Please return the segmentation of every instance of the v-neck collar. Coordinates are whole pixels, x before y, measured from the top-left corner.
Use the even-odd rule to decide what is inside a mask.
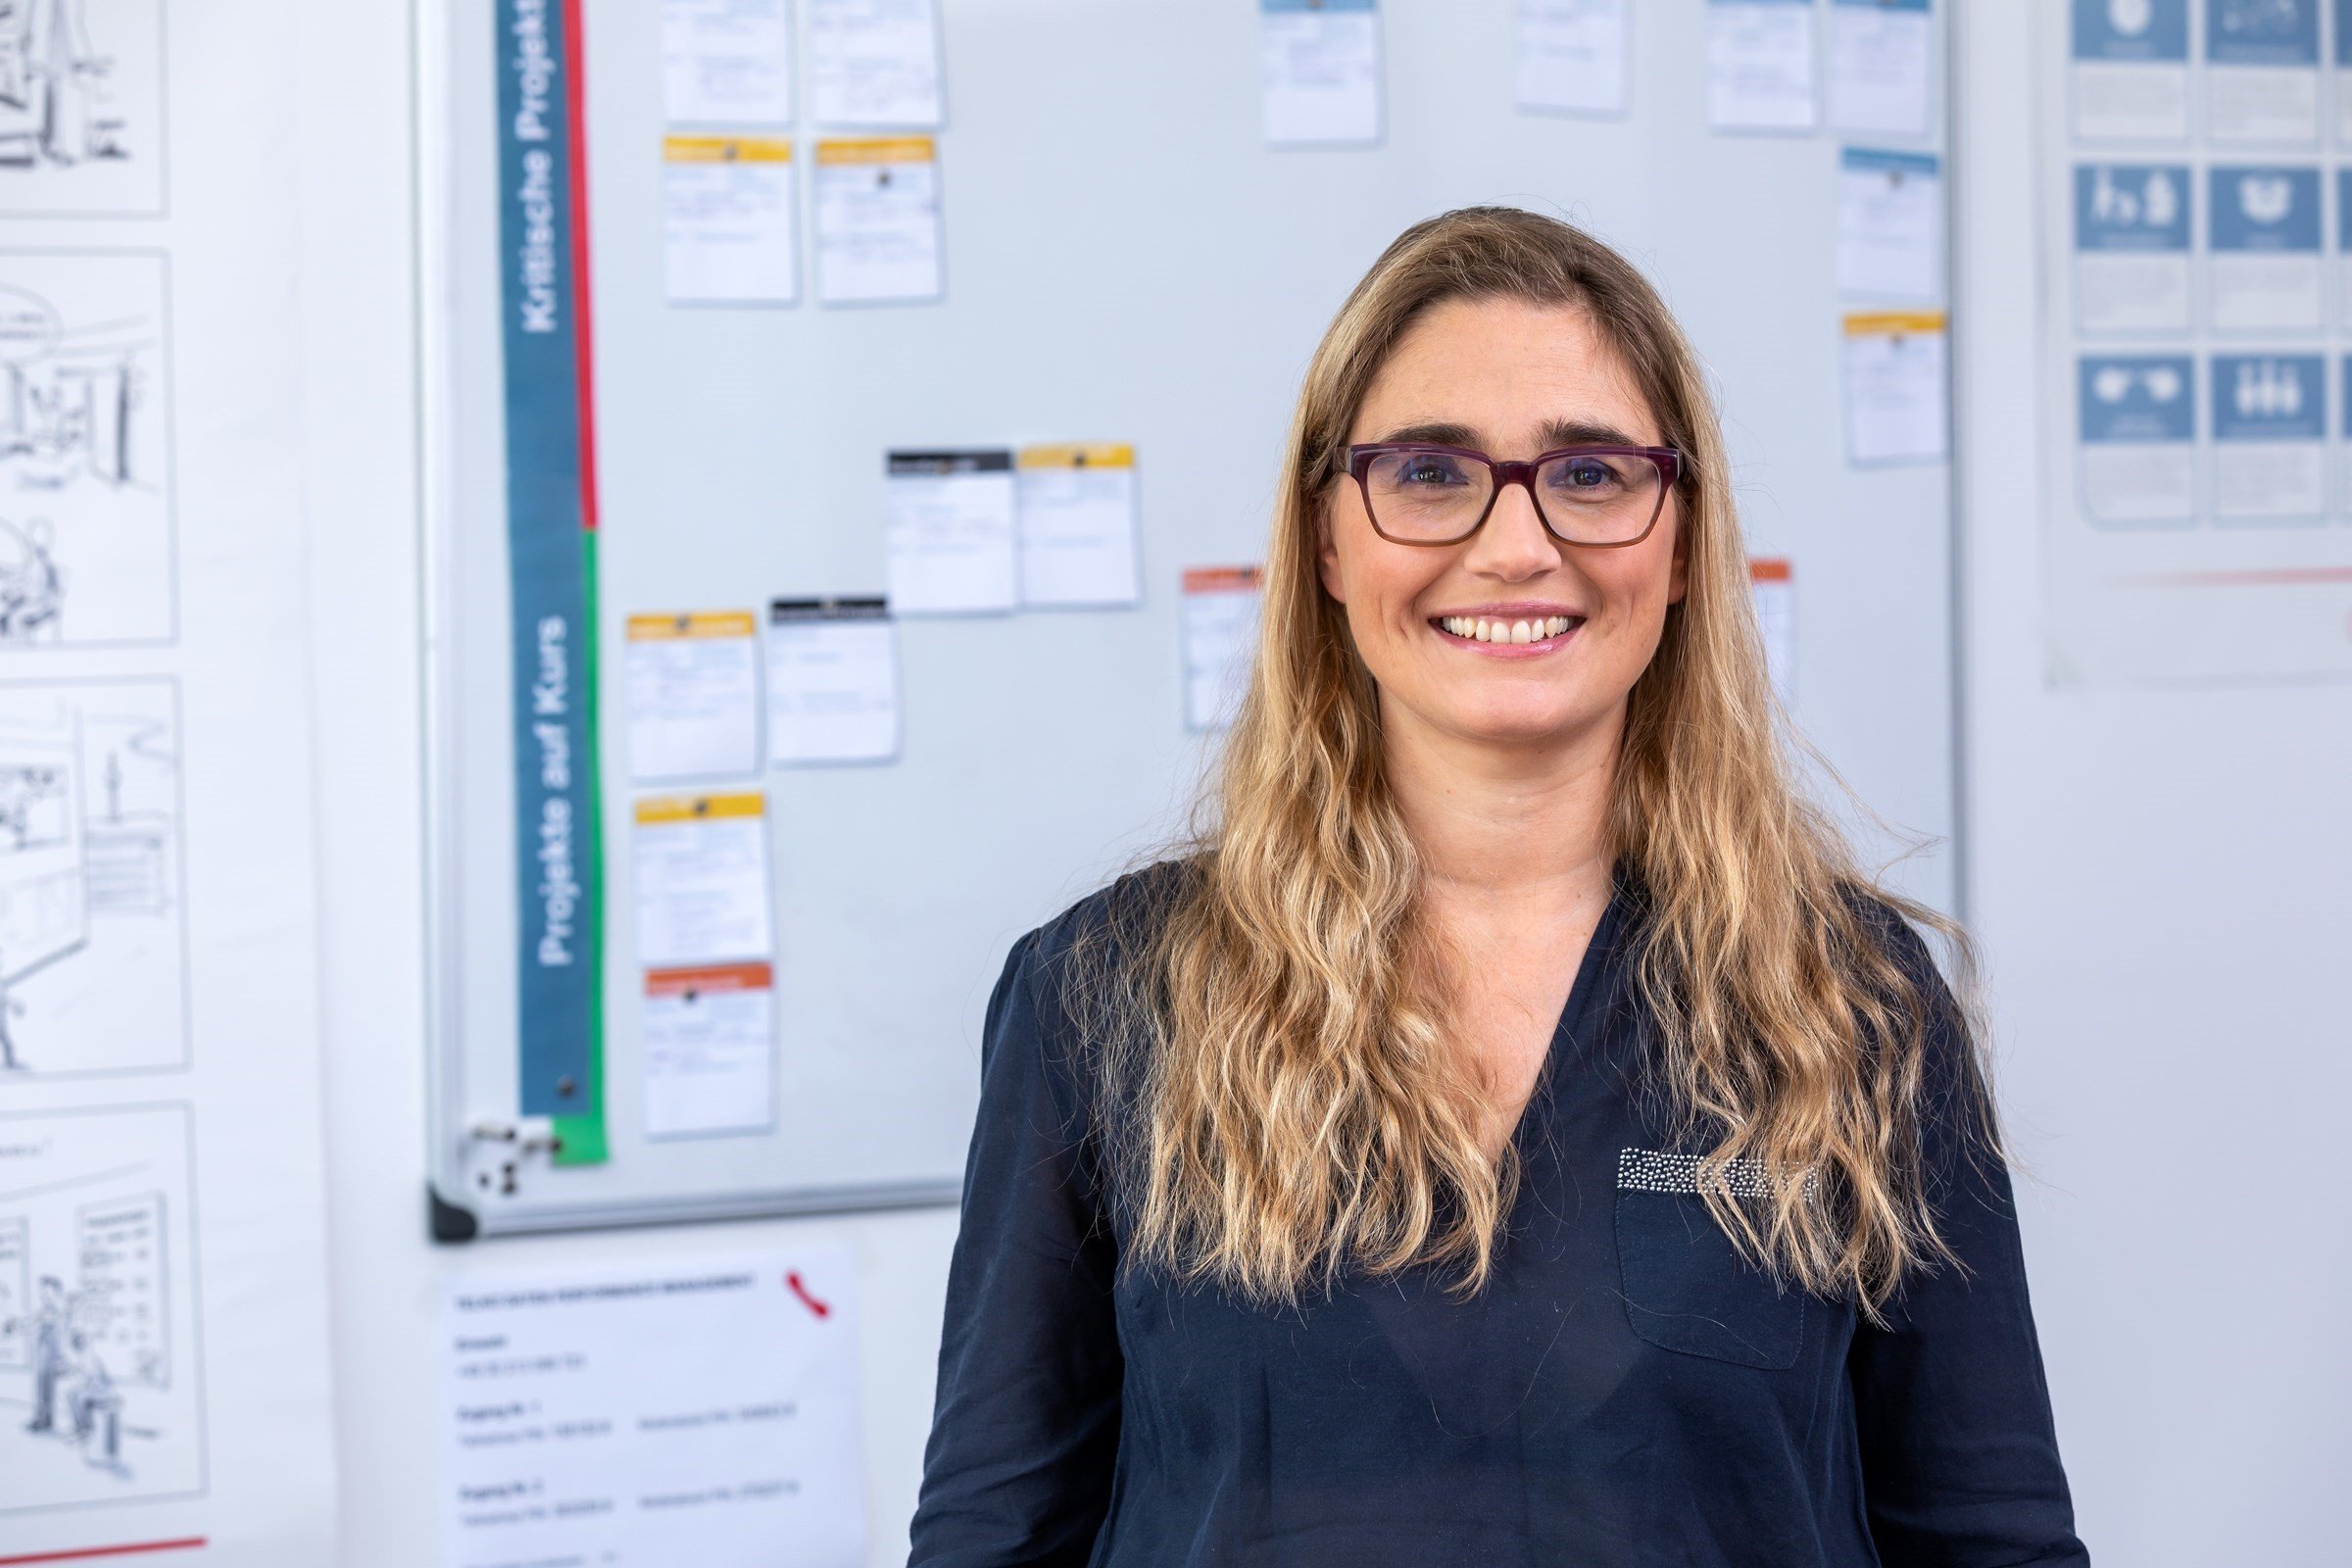
[[[1610,897],[1587,944],[1534,1086],[1512,1130],[1511,1141],[1524,1168],[1534,1152],[1529,1144],[1529,1131],[1540,1123],[1548,1124],[1563,1055],[1585,1056],[1593,1043],[1593,1019],[1607,977],[1607,967],[1628,917],[1633,889],[1626,867],[1621,860],[1612,872]]]

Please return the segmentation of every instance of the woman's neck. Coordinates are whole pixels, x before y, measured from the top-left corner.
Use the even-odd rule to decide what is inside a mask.
[[[1496,747],[1435,732],[1403,715],[1383,715],[1386,777],[1423,865],[1428,895],[1442,903],[1460,906],[1514,906],[1530,914],[1551,914],[1605,897],[1611,870],[1609,820],[1623,718],[1621,710],[1610,721],[1542,748]]]

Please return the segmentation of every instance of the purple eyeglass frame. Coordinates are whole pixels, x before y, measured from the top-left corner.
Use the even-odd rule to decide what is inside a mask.
[[[1563,543],[1587,549],[1626,548],[1642,542],[1653,531],[1667,498],[1684,472],[1684,455],[1672,448],[1614,445],[1581,445],[1548,450],[1528,461],[1501,461],[1474,449],[1424,442],[1380,442],[1351,445],[1345,449],[1345,471],[1356,483],[1368,519],[1381,538],[1407,546],[1440,548],[1463,543],[1482,528],[1504,489],[1513,483],[1524,486],[1546,532]],[[1494,479],[1488,503],[1476,521],[1460,535],[1445,540],[1403,539],[1390,534],[1380,525],[1365,476],[1372,462],[1382,456],[1407,453],[1441,454],[1485,465]],[[1656,505],[1642,531],[1630,539],[1605,541],[1579,540],[1559,532],[1545,513],[1532,481],[1540,467],[1551,461],[1572,456],[1638,458],[1649,462],[1659,472],[1661,483]]]

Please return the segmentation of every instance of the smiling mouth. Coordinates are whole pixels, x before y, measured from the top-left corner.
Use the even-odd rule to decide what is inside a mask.
[[[1584,624],[1584,617],[1569,615],[1524,617],[1447,616],[1434,618],[1430,623],[1446,637],[1459,641],[1506,645],[1531,646],[1556,643]]]

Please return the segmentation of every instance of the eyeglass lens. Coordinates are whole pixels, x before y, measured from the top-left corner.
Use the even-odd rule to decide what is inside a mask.
[[[1366,467],[1362,481],[1375,524],[1394,538],[1422,542],[1448,542],[1468,535],[1482,519],[1494,496],[1494,475],[1485,463],[1447,453],[1409,451],[1377,455]],[[1532,487],[1544,521],[1565,539],[1593,544],[1621,543],[1638,538],[1648,528],[1662,501],[1662,476],[1654,463],[1641,457],[1572,453],[1550,458],[1537,469]]]

